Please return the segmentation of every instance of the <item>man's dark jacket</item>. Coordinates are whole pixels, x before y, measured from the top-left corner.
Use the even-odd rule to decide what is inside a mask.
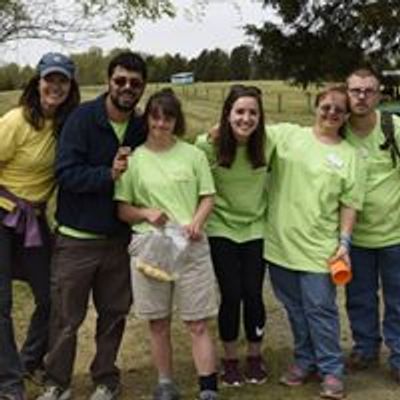
[[[127,232],[127,226],[117,219],[116,204],[113,200],[114,184],[111,175],[112,163],[120,144],[108,119],[105,103],[106,95],[102,95],[94,100],[81,104],[68,118],[61,132],[57,148],[56,161],[56,178],[59,186],[56,215],[58,224],[93,233],[109,236],[121,235]],[[132,116],[129,122],[122,145],[129,146],[133,149],[144,142],[145,138],[143,118],[139,116]]]

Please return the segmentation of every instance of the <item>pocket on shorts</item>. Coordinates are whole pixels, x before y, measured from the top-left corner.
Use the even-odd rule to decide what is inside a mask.
[[[143,234],[133,233],[131,237],[131,240],[128,246],[128,253],[129,253],[131,257],[137,257],[138,253],[139,250],[142,245],[144,240],[145,240],[146,234]]]

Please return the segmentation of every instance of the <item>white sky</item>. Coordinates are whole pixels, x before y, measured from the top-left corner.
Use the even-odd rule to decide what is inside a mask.
[[[194,0],[173,0],[178,9],[178,15],[173,19],[165,18],[155,22],[141,20],[137,22],[135,38],[133,42],[129,44],[116,34],[111,32],[104,38],[91,41],[84,45],[74,46],[62,46],[58,44],[41,41],[21,41],[17,43],[2,45],[0,49],[1,53],[0,58],[6,62],[14,61],[20,64],[28,64],[35,65],[42,54],[48,51],[60,51],[66,53],[84,51],[94,45],[102,48],[105,52],[116,47],[129,47],[136,51],[143,51],[150,54],[161,55],[167,53],[173,54],[178,53],[188,57],[198,56],[201,51],[206,48],[211,49],[218,47],[228,51],[239,45],[250,42],[243,32],[242,26],[249,23],[261,25],[268,15],[262,8],[260,0],[241,0],[236,2],[241,5],[239,11],[230,0],[210,0],[200,21],[195,18],[189,18],[183,11],[182,7],[188,9]]]

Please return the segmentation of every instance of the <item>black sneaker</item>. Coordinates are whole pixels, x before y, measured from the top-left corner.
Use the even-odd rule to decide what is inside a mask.
[[[345,365],[346,369],[346,372],[354,372],[369,369],[377,366],[379,362],[379,358],[378,355],[370,356],[372,357],[367,357],[358,352],[352,352],[346,361]]]

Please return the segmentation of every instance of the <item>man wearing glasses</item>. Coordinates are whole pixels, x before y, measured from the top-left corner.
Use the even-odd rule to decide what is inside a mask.
[[[113,200],[114,183],[127,167],[127,157],[132,149],[144,142],[145,138],[142,118],[134,111],[144,91],[147,72],[144,60],[136,53],[126,52],[113,57],[108,68],[108,91],[94,100],[82,104],[70,117],[60,135],[56,160],[56,175],[59,187],[56,215],[58,226],[52,269],[52,296],[55,313],[52,323],[50,349],[45,361],[47,384],[39,400],[68,400],[71,396],[70,384],[76,352],[77,332],[86,315],[90,293],[97,313],[96,336],[96,354],[90,368],[95,388],[90,400],[113,400],[120,392],[120,375],[115,363],[124,330],[126,317],[132,301],[128,252],[129,228],[117,219],[116,206]]]
[[[348,141],[358,148],[364,161],[367,174],[365,199],[363,209],[357,216],[357,222],[353,232],[351,258],[353,273],[353,280],[347,287],[347,307],[354,343],[353,350],[348,361],[349,370],[365,369],[378,362],[382,338],[379,311],[380,307],[379,294],[383,294],[384,312],[382,328],[383,338],[390,351],[389,363],[394,379],[400,383],[400,164],[399,160],[400,128],[400,118],[392,116],[393,140],[388,140],[387,135],[382,129],[382,115],[376,108],[380,99],[380,82],[378,76],[370,69],[359,69],[348,76],[347,83],[351,112],[346,134]],[[379,291],[381,281],[382,292]]]

